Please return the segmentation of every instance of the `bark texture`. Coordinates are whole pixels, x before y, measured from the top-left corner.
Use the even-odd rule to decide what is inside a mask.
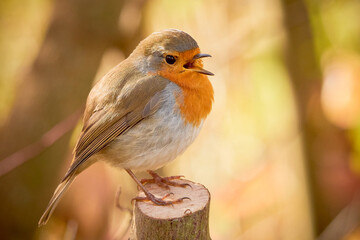
[[[150,202],[137,202],[134,206],[134,216],[132,224],[132,231],[130,235],[130,240],[135,240],[150,239],[154,240],[173,239],[189,240],[193,239],[202,240],[210,240],[209,227],[209,219],[210,193],[203,185],[186,180],[178,180],[179,183],[185,183],[190,184],[191,187],[182,188],[180,187],[172,187],[168,190],[161,188],[155,184],[149,184],[146,186],[156,197],[162,197],[171,192],[174,195],[170,195],[166,200],[173,200],[184,197],[189,197],[191,200],[185,199],[182,203],[166,206],[157,206]],[[139,192],[138,196],[142,197],[144,196],[143,192]]]

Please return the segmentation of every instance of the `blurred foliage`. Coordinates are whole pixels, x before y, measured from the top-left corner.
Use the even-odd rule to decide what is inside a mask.
[[[0,62],[1,67],[0,76],[0,87],[1,91],[0,98],[0,123],[2,123],[10,110],[15,96],[16,79],[22,76],[22,70],[30,65],[37,53],[40,47],[50,18],[52,2],[49,0],[33,0],[29,1],[9,0],[0,1],[0,27],[1,31],[0,44],[0,51],[1,55]]]
[[[183,155],[163,169],[165,175],[181,174],[208,187],[212,195],[210,217],[211,239],[313,239],[317,236],[324,240],[328,236],[338,236],[344,239],[359,239],[359,210],[352,221],[344,223],[348,213],[342,214],[348,208],[359,209],[358,198],[360,163],[360,41],[360,0],[344,1],[333,0],[303,1],[306,5],[312,32],[311,39],[315,47],[315,57],[322,71],[323,79],[313,79],[322,85],[319,95],[324,114],[331,127],[341,130],[345,137],[336,138],[335,146],[346,146],[347,154],[339,156],[340,162],[333,161],[333,149],[329,149],[323,165],[322,158],[315,159],[315,175],[309,174],[311,166],[307,163],[303,129],[299,128],[299,114],[296,96],[300,89],[295,89],[285,56],[289,39],[284,16],[284,1],[272,0],[223,0],[173,0],[151,0],[143,6],[136,1],[123,7],[119,15],[118,29],[124,35],[133,36],[135,29],[140,28],[142,37],[165,28],[176,28],[186,31],[196,39],[202,51],[210,54],[214,57],[205,61],[205,67],[216,74],[211,80],[215,90],[215,102],[212,111],[196,141]],[[131,208],[130,201],[136,190],[134,183],[124,172],[98,164],[81,174],[65,197],[47,226],[36,230],[36,222],[29,223],[28,239],[71,239],[72,234],[81,239],[99,234],[98,221],[103,221],[106,227],[105,240],[120,235],[127,230],[130,214],[113,207],[116,189],[120,183],[122,189],[121,204],[127,208]],[[2,0],[0,4],[0,65],[0,124],[6,123],[16,97],[20,79],[27,80],[23,75],[33,67],[33,62],[42,44],[55,10],[50,0],[21,1],[17,0]],[[126,57],[126,51],[115,44],[102,54],[96,75],[89,82],[96,81],[111,68]],[[314,211],[312,186],[308,183],[316,184],[327,216],[326,228],[317,229],[318,211]],[[60,180],[68,165],[68,158],[63,161],[61,170],[52,168],[53,179],[49,180],[48,198],[53,193],[54,182]],[[73,147],[80,125],[73,134],[69,150]],[[19,186],[13,186],[20,196],[27,190]],[[31,175],[35,170],[29,167],[26,174]],[[314,151],[320,151],[318,146],[313,146]],[[309,99],[309,115],[312,106]],[[339,226],[343,226],[343,231],[339,232]],[[27,211],[33,211],[30,205]]]

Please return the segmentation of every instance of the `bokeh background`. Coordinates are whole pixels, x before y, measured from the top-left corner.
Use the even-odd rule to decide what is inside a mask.
[[[205,60],[205,68],[215,73],[211,80],[215,90],[215,103],[199,137],[182,156],[158,172],[165,175],[183,174],[187,178],[205,185],[211,192],[210,232],[213,240],[245,239],[249,240],[266,239],[321,239],[360,239],[360,180],[360,0],[150,0],[26,0],[1,0],[0,5],[0,239],[126,239],[130,219],[131,199],[136,193],[136,186],[126,173],[100,163],[93,166],[79,176],[59,205],[49,223],[45,227],[37,228],[37,222],[53,192],[69,165],[72,149],[81,127],[81,115],[87,95],[92,85],[110,69],[128,56],[139,41],[154,31],[170,28],[177,28],[186,31],[196,39],[203,52],[211,54],[213,58]],[[115,207],[115,194],[121,186],[120,204],[124,210]]]

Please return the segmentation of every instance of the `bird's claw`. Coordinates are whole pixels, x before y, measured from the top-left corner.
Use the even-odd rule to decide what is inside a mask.
[[[148,173],[154,178],[148,179],[142,179],[140,182],[145,185],[150,183],[154,183],[158,185],[160,187],[167,189],[169,189],[169,186],[179,187],[183,187],[184,188],[192,185],[185,183],[178,183],[172,180],[175,180],[180,179],[184,177],[183,175],[174,176],[166,177],[161,177],[156,173],[152,171],[149,170]]]
[[[159,198],[155,197],[153,194],[149,193],[144,197],[136,197],[132,199],[132,203],[134,201],[150,201],[154,203],[156,205],[162,206],[166,206],[175,204],[183,202],[185,200],[192,200],[188,197],[184,197],[174,200],[165,201],[165,199],[171,195],[175,195],[173,193],[169,193],[164,196],[165,197]]]

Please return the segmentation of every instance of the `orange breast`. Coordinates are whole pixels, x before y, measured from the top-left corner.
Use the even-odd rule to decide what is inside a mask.
[[[179,71],[175,69],[171,70],[167,69],[163,69],[157,73],[175,83],[182,89],[182,94],[175,95],[177,104],[180,109],[181,114],[185,121],[195,126],[199,126],[202,120],[205,119],[210,112],[212,107],[213,97],[214,93],[213,88],[207,76],[199,73],[187,70],[183,71]],[[180,58],[185,59],[191,59],[195,55],[200,52],[198,48],[196,49],[190,50],[181,54]]]
[[[176,96],[177,103],[180,108],[181,114],[186,121],[186,122],[190,123],[195,126],[199,126],[202,120],[205,119],[210,112],[212,107],[213,95],[213,89],[211,84],[208,79],[205,75],[195,76],[192,81],[196,81],[203,82],[194,88],[189,88],[181,85],[183,96]],[[193,75],[201,75],[199,74],[193,73]]]

